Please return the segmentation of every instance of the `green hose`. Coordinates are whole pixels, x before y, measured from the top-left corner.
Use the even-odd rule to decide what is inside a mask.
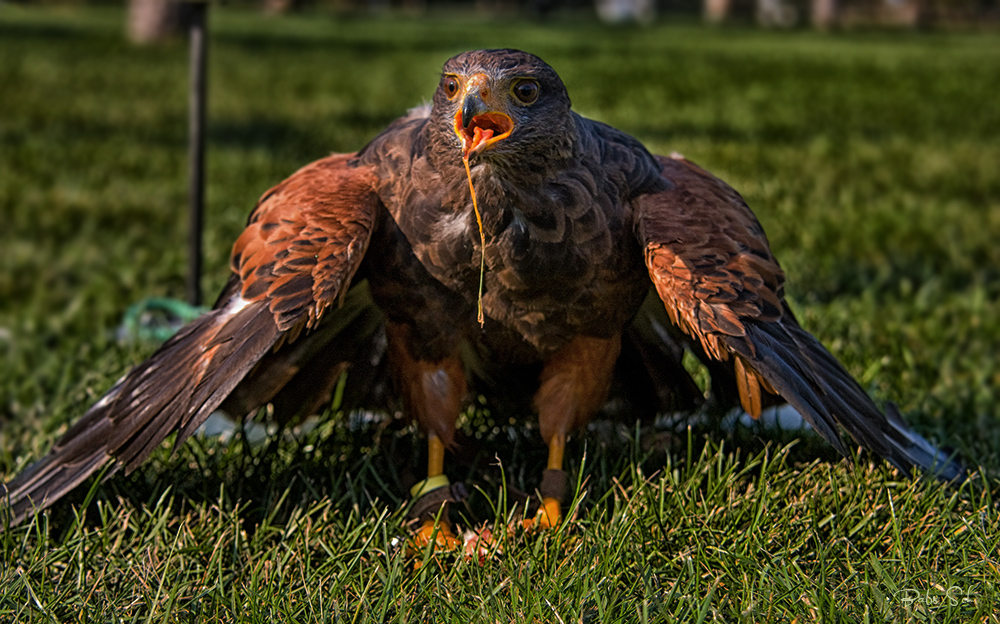
[[[180,300],[158,297],[153,297],[139,301],[128,308],[116,333],[118,339],[125,341],[141,341],[164,342],[185,325],[209,309],[191,305]]]

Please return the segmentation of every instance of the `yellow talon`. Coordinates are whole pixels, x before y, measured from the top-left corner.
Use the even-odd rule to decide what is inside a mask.
[[[462,545],[462,541],[453,532],[449,522],[442,520],[435,524],[435,520],[429,519],[423,522],[419,530],[416,531],[410,541],[410,546],[413,551],[421,550],[427,546],[433,540],[435,550],[444,551],[449,551],[454,550]]]
[[[523,526],[525,530],[529,531],[537,529],[552,529],[558,527],[562,519],[561,512],[561,504],[558,499],[550,497],[545,497],[534,518],[523,520]]]
[[[536,521],[539,527],[545,529],[555,528],[560,524],[561,518],[561,504],[558,499],[550,497],[545,497],[543,503],[536,515]]]

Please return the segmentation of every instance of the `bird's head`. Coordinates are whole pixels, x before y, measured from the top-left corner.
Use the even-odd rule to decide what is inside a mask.
[[[480,50],[463,53],[448,60],[443,67],[441,81],[434,97],[432,116],[439,131],[447,135],[450,150],[456,149],[462,157],[484,157],[488,154],[490,159],[568,156],[575,131],[570,113],[570,101],[564,85],[554,70],[538,57],[516,50]]]

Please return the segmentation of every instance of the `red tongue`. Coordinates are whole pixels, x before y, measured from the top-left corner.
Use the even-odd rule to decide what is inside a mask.
[[[481,145],[488,141],[494,134],[493,129],[486,128],[486,129],[476,125],[473,130],[473,136],[471,141],[468,141],[467,136],[466,137],[463,153],[463,157],[467,158],[469,154],[476,150]]]

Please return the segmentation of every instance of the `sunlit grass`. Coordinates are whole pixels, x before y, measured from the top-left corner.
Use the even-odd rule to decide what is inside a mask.
[[[851,466],[810,438],[786,448],[763,431],[669,431],[608,423],[571,441],[571,472],[581,480],[578,519],[558,532],[528,536],[505,529],[510,510],[499,485],[532,489],[546,455],[535,431],[489,427],[477,463],[450,467],[473,487],[468,506],[455,509],[464,526],[491,525],[504,549],[480,566],[457,555],[431,555],[417,572],[403,552],[405,476],[420,470],[420,442],[394,422],[348,427],[341,415],[310,432],[284,433],[263,447],[195,438],[172,456],[166,448],[134,474],[82,489],[37,521],[0,534],[0,622],[103,621],[584,621],[993,621],[998,601],[996,555],[1000,523],[991,498],[992,477],[958,490],[907,479],[865,456]],[[229,249],[257,195],[305,163],[333,151],[356,150],[395,117],[430,97],[442,61],[473,47],[521,47],[541,55],[562,73],[578,111],[627,130],[658,152],[680,151],[736,186],[753,206],[789,276],[789,292],[801,322],[823,340],[879,401],[895,400],[922,434],[960,450],[970,466],[997,471],[1000,321],[1000,108],[993,103],[1000,78],[1000,49],[993,35],[775,33],[666,24],[642,29],[608,29],[578,17],[545,25],[445,16],[414,20],[302,16],[278,19],[212,8],[205,288],[214,293],[226,278]],[[185,218],[186,48],[182,42],[143,50],[125,44],[120,11],[32,10],[0,5],[0,346],[0,476],[5,480],[48,449],[60,431],[152,347],[120,345],[112,335],[128,305],[149,295],[183,296]]]

